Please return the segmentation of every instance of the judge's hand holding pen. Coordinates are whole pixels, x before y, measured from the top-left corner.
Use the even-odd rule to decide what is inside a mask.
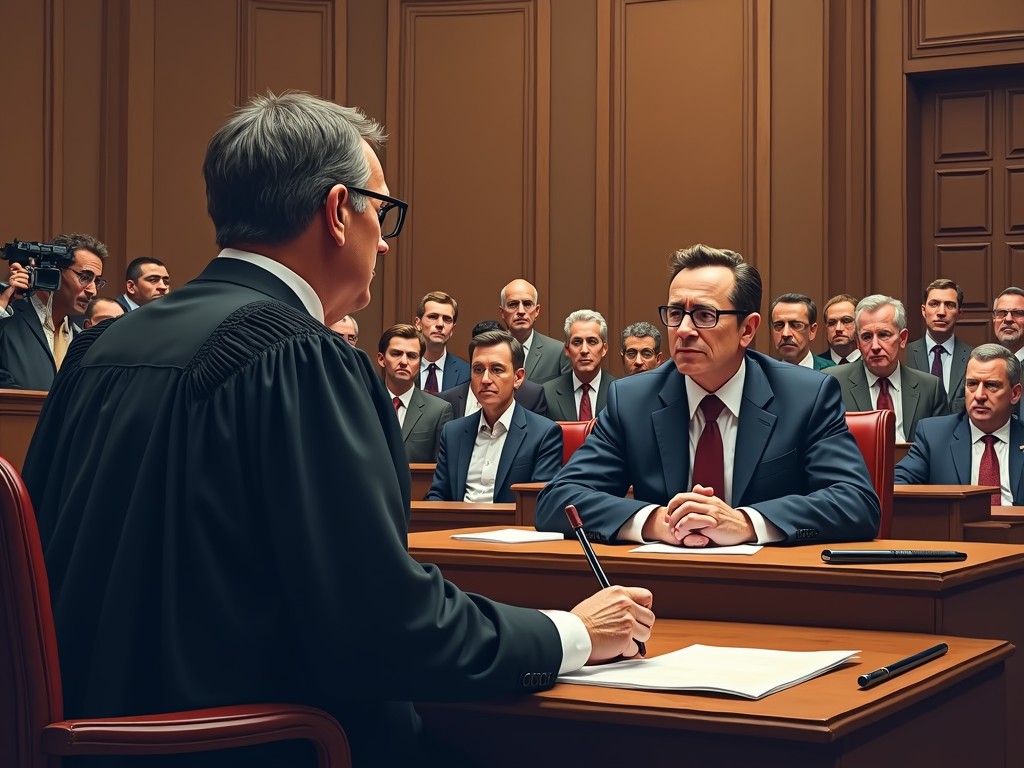
[[[651,608],[653,601],[652,593],[646,589],[637,587],[610,586],[601,590],[577,605],[570,611],[582,620],[587,629],[592,645],[590,664],[612,660],[619,657],[632,657],[638,654],[637,641],[646,642],[650,637],[655,618]]]

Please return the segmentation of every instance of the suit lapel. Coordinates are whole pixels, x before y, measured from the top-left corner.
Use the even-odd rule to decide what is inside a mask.
[[[907,367],[901,365],[901,383],[902,391],[901,396],[903,412],[903,422],[904,436],[907,441],[911,441],[918,416],[921,395],[919,381],[911,376]]]
[[[495,479],[494,496],[496,500],[502,489],[506,488],[507,479],[512,465],[526,437],[527,421],[524,408],[517,406],[513,411],[510,427],[500,457]]]
[[[33,337],[40,346],[44,349],[51,359],[51,363],[53,363],[53,355],[44,333],[42,326],[34,307],[29,298],[21,300],[25,303],[16,306],[15,311],[21,315],[20,319],[29,329]],[[56,372],[56,368],[54,363],[54,372]]]
[[[968,417],[963,417],[954,429],[949,449],[957,475],[957,484],[971,485],[971,465],[972,461],[971,448],[971,434]]]
[[[595,415],[605,406],[607,397],[607,392],[611,382],[616,379],[606,371],[602,371],[601,376],[601,380],[598,392],[595,406],[593,410]]]
[[[755,470],[758,465],[773,431],[777,419],[776,415],[765,410],[765,406],[774,398],[774,394],[760,366],[749,354],[746,359],[746,374],[733,466],[732,491],[730,505],[735,507],[740,505]]]
[[[964,397],[965,378],[966,366],[970,355],[971,347],[968,346],[955,339],[954,350],[950,378],[950,387],[947,394],[950,404],[955,397]]]
[[[690,416],[685,385],[685,377],[678,374],[674,368],[665,375],[665,382],[659,394],[662,408],[653,412],[651,417],[662,466],[668,498],[679,492],[690,490],[686,487],[689,476],[689,445],[688,428]]]
[[[556,385],[557,402],[560,410],[564,417],[564,420],[571,421],[577,420],[578,413],[577,411],[572,378],[570,374],[559,379]]]
[[[417,423],[423,415],[424,402],[422,392],[414,387],[412,394],[402,427],[402,431],[403,441],[407,441]]]
[[[453,488],[454,492],[453,497],[456,501],[462,501],[465,496],[469,464],[471,459],[474,446],[483,412],[479,410],[469,418],[468,417],[462,427],[460,439],[453,442],[449,449],[455,448],[454,454],[448,458],[449,471],[455,470],[452,475],[454,479]],[[466,460],[462,459],[464,451],[466,456]]]
[[[863,362],[859,361],[850,364],[854,366],[849,377],[851,395],[858,410],[865,411],[869,411],[874,409],[871,397],[870,389],[867,380]]]

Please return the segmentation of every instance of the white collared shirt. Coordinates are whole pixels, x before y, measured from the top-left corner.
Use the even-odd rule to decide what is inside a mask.
[[[596,416],[598,411],[597,404],[597,393],[599,388],[602,375],[602,371],[598,368],[598,372],[592,381],[588,383],[592,414]],[[572,376],[574,391],[575,407],[577,418],[580,411],[580,405],[582,401],[582,383],[573,370]]]
[[[395,397],[398,397],[402,406],[396,409],[396,414],[400,426],[404,426],[405,417],[413,394],[413,388],[411,388],[401,395],[397,395],[387,388],[388,393],[390,398],[393,403]]]
[[[39,299],[38,295],[34,293],[28,298],[36,314],[44,333],[52,357],[54,350],[54,344],[56,331],[51,312],[52,293],[45,303]],[[64,337],[66,343],[65,348],[70,344],[72,337],[70,321],[66,317],[58,330]]]
[[[229,248],[221,250],[217,258],[232,258],[248,262],[260,267],[274,275],[284,282],[298,297],[312,317],[322,323],[325,319],[323,305],[319,297],[307,281],[289,268],[274,259],[258,254]]]
[[[441,357],[432,364],[436,366],[436,376],[438,392],[443,391],[443,383],[444,371],[447,355],[446,348]],[[427,380],[431,363],[425,357],[421,359],[420,378],[420,388],[425,390]]]
[[[132,311],[138,309],[140,305],[135,302],[125,293],[121,297],[128,306],[128,311]]]
[[[889,393],[893,403],[896,420],[896,442],[909,442],[904,430],[901,375],[901,364],[897,364],[895,371],[887,378],[889,382]],[[879,378],[870,371],[865,364],[864,369],[867,379],[871,396],[872,407],[878,409],[877,403],[880,390],[877,383]]]
[[[953,353],[955,346],[955,337],[951,335],[946,341],[939,344],[933,341],[929,334],[926,332],[925,339],[927,366],[928,371],[931,371],[933,356],[933,348],[940,345],[944,351],[941,357],[943,389],[948,392],[950,384],[950,379]]]
[[[846,356],[847,362],[850,363],[861,359],[861,354],[858,348],[855,347],[850,354]],[[838,365],[841,364],[842,356],[837,354],[830,346],[829,354],[833,362]]]
[[[487,423],[484,413],[480,413],[480,422],[468,468],[464,501],[492,503],[494,495],[496,475],[502,452],[511,423],[512,415],[516,406],[515,399],[498,419],[492,429]]]
[[[812,352],[808,351],[806,355],[802,360],[797,363],[799,366],[807,368],[814,369],[814,357]]]
[[[992,433],[997,439],[993,445],[999,467],[1001,504],[1005,506],[1013,506],[1013,492],[1010,486],[1009,474],[1010,436],[1010,420]],[[981,460],[985,446],[982,439],[985,434],[972,423],[970,422],[972,444],[971,465],[971,484],[978,484]],[[1024,447],[1014,447],[1018,450],[1024,450]]]

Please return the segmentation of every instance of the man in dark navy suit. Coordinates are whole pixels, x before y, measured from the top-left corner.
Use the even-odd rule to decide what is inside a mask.
[[[419,385],[424,391],[435,395],[442,391],[469,381],[469,365],[465,360],[447,351],[446,346],[454,331],[458,318],[458,302],[447,293],[436,291],[426,294],[420,301],[414,323],[415,328],[421,332],[426,340],[426,348],[421,365]]]

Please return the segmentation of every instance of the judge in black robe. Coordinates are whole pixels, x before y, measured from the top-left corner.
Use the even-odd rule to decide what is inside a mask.
[[[419,565],[405,550],[411,478],[392,404],[367,357],[311,316],[310,306],[340,317],[344,312],[328,291],[299,295],[313,287],[282,263],[298,264],[293,253],[355,267],[358,238],[386,253],[373,207],[361,214],[338,183],[290,252],[271,242],[266,249],[280,260],[227,250],[195,280],[167,297],[81,334],[69,351],[45,405],[25,463],[25,478],[38,515],[51,587],[67,716],[111,716],[277,700],[319,706],[335,715],[347,731],[356,765],[399,765],[418,760],[418,720],[410,701],[466,699],[551,686],[563,659],[559,628],[544,614],[461,593],[433,567]],[[324,240],[320,227],[333,211],[330,238],[342,232],[347,249]],[[210,760],[221,766],[227,755],[214,752]]]

